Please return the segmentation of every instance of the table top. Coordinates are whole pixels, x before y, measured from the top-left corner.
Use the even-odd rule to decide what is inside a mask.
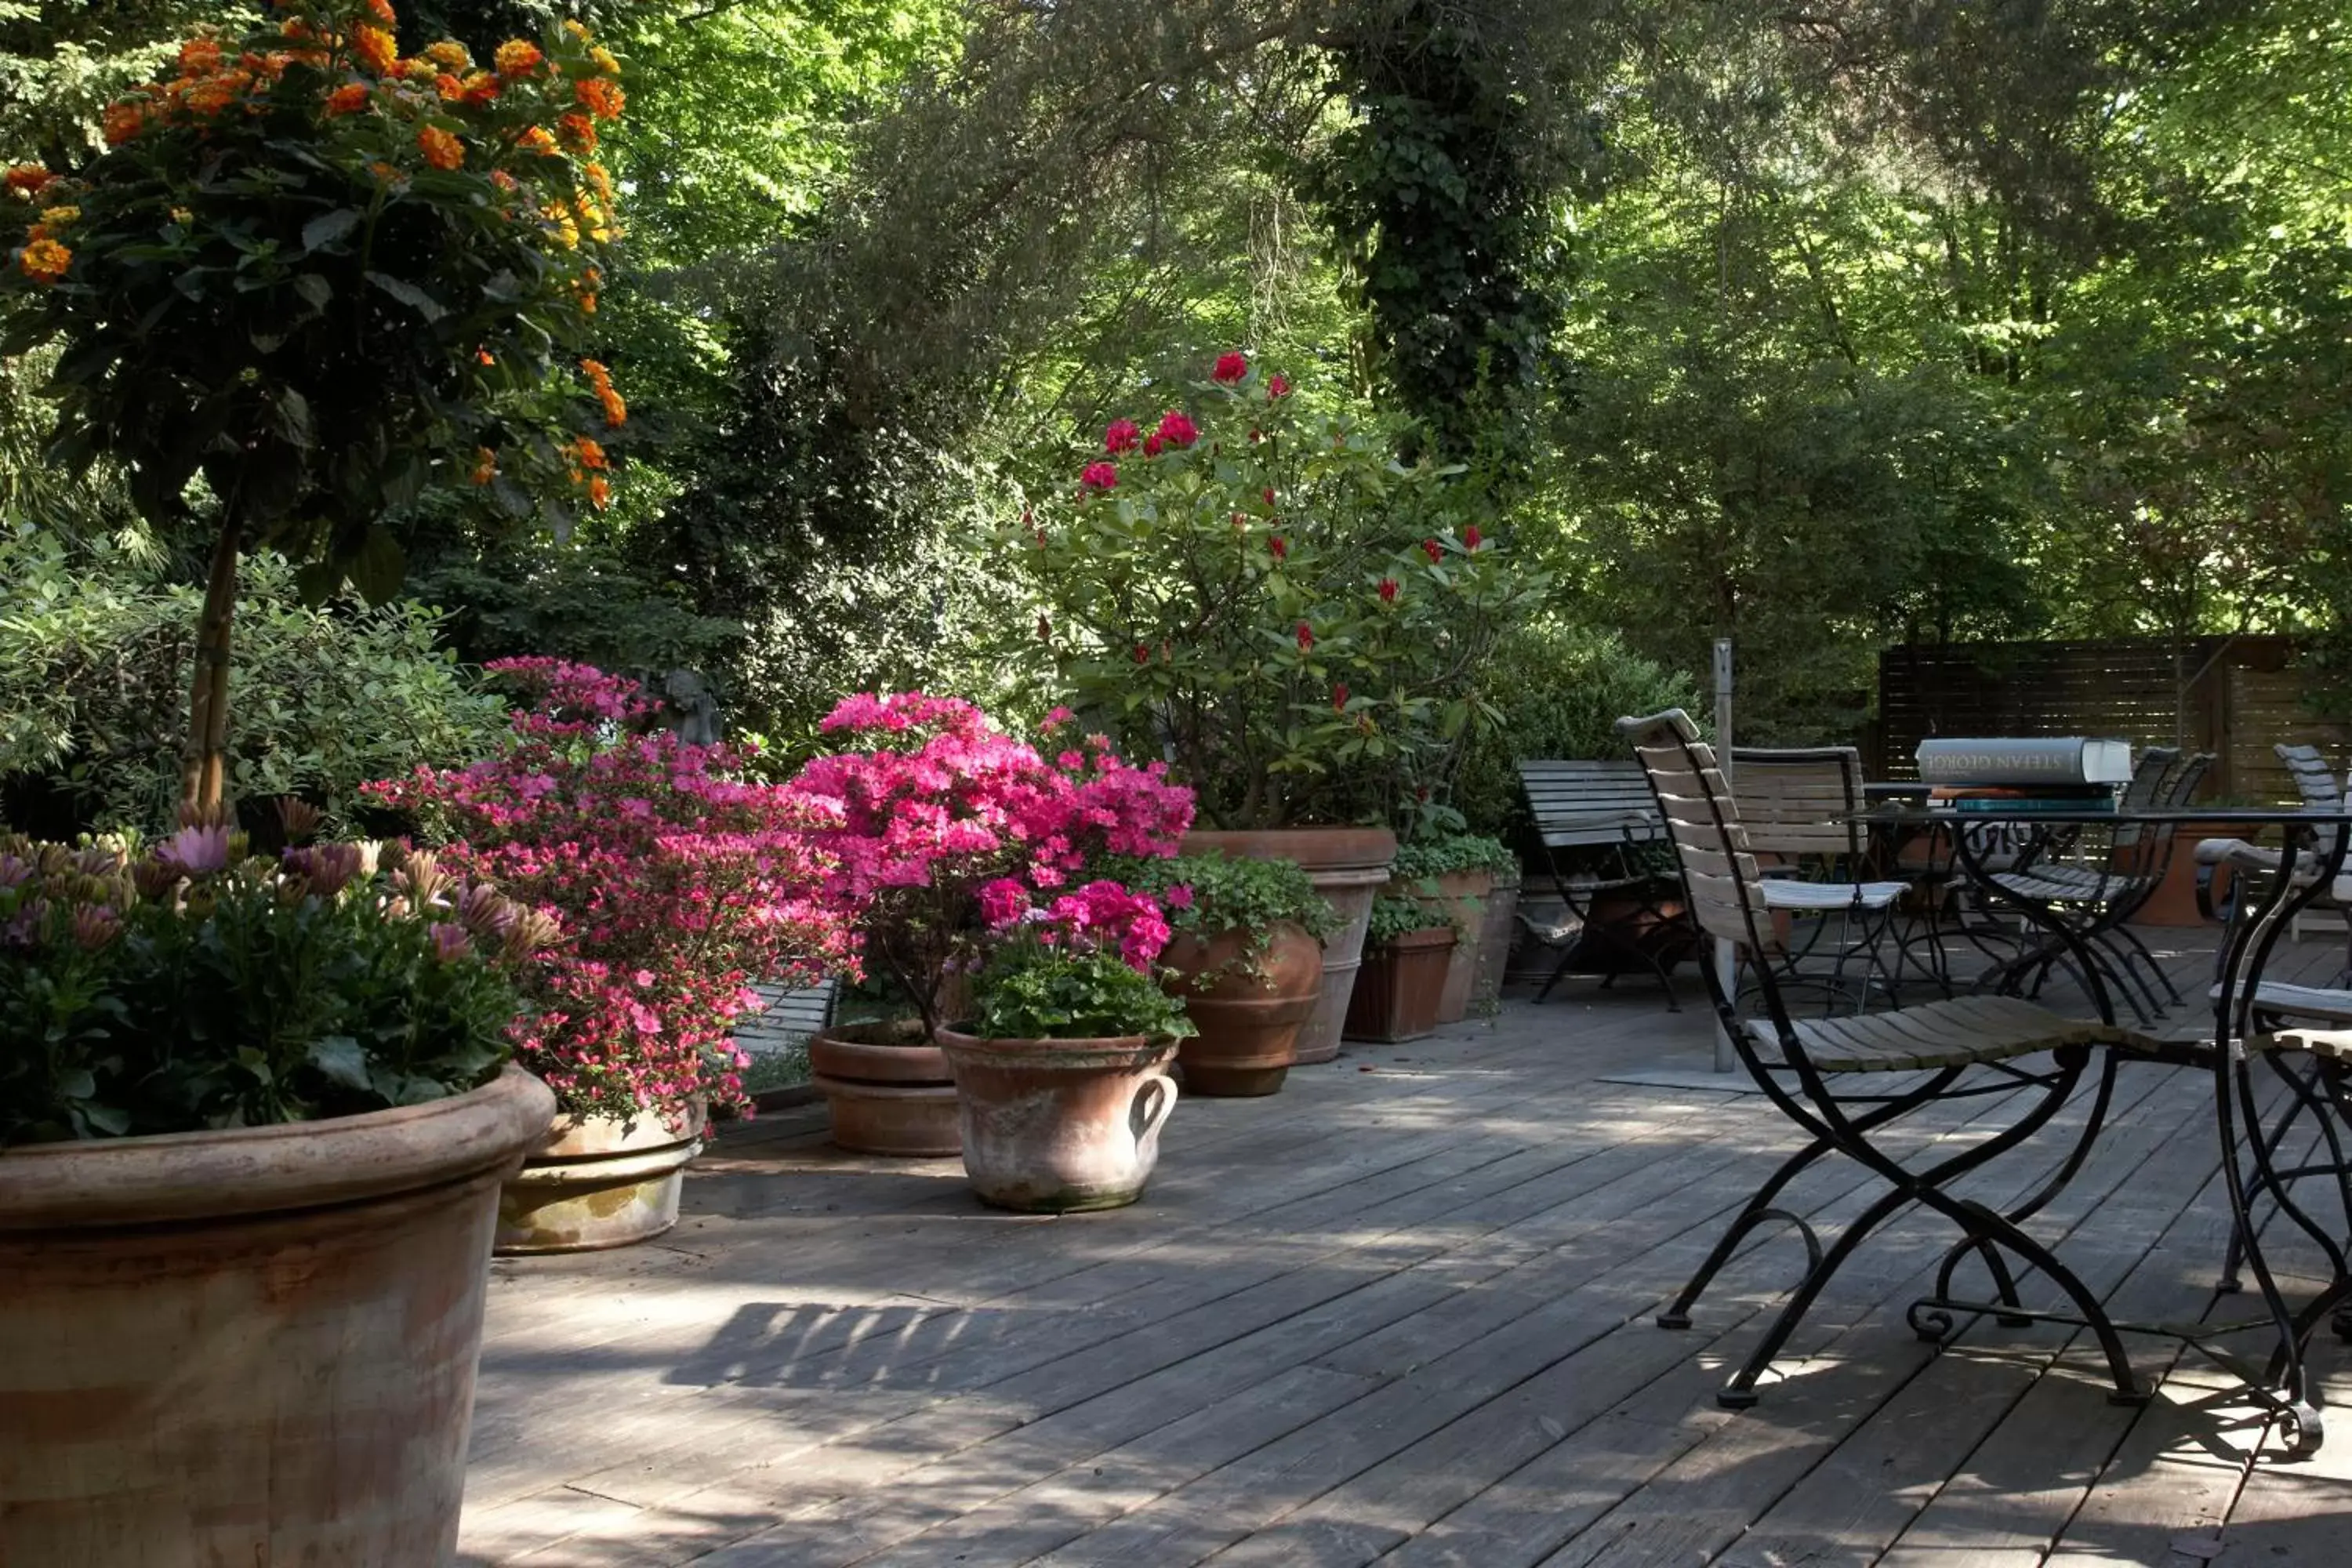
[[[2218,828],[2288,825],[2327,826],[2352,824],[2352,805],[2332,810],[2285,806],[2240,807],[2163,807],[2118,805],[2113,808],[2072,810],[2021,802],[2013,806],[1995,802],[1960,811],[1948,806],[1876,805],[1853,815],[1861,823],[1901,826],[1988,822],[2034,822],[2072,826],[2102,824],[2207,826]]]

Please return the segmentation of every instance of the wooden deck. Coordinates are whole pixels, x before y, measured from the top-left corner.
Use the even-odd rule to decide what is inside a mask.
[[[1620,1070],[1704,1055],[1710,1027],[1696,1006],[1669,1016],[1645,981],[1606,993],[1572,982],[1553,1000],[1403,1047],[1356,1047],[1267,1100],[1182,1102],[1146,1200],[1130,1210],[1055,1220],[981,1210],[953,1162],[887,1163],[842,1155],[824,1143],[821,1109],[729,1131],[689,1175],[684,1222],[658,1244],[623,1252],[496,1266],[463,1546],[467,1563],[809,1568],[845,1565],[1382,1568],[1883,1564],[1885,1568],[2099,1568],[2139,1564],[2343,1568],[2352,1562],[2352,1354],[2322,1331],[2316,1353],[2338,1424],[2314,1460],[2248,1462],[2262,1420],[2172,1341],[2131,1342],[2158,1396],[2141,1411],[2109,1406],[2097,1361],[2062,1330],[1975,1324],[1939,1354],[1903,1322],[1949,1233],[1916,1215],[1876,1237],[1831,1287],[1753,1411],[1720,1412],[1711,1394],[1800,1270],[1798,1242],[1774,1233],[1733,1262],[1681,1334],[1648,1321],[1793,1137],[1758,1096],[1603,1082]],[[2210,1079],[2153,1068],[2127,1074],[2117,1114],[2092,1164],[2036,1226],[2131,1316],[2194,1319],[2209,1310],[2227,1226],[2211,1145]],[[1988,1201],[2032,1190],[2065,1146],[2048,1132],[1969,1185]],[[1832,1225],[1874,1195],[1851,1170],[1815,1171],[1793,1202]],[[2332,970],[2341,943],[2312,942],[2273,969],[2278,979]],[[1923,1137],[2007,1109],[1976,1100],[1935,1120]]]

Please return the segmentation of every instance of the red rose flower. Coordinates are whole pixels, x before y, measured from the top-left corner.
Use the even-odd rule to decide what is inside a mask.
[[[1112,421],[1106,428],[1104,441],[1106,450],[1116,457],[1136,448],[1140,437],[1139,426],[1132,420],[1122,418]]]
[[[1277,373],[1270,377],[1266,384],[1266,395],[1269,401],[1280,398],[1288,395],[1291,389],[1290,384],[1284,376]]]
[[[1248,367],[1245,356],[1236,352],[1230,352],[1219,356],[1213,372],[1213,378],[1218,383],[1229,384],[1238,383],[1247,374]]]
[[[1308,622],[1302,620],[1296,625],[1296,638],[1298,648],[1302,653],[1311,651],[1315,641],[1314,634]]]
[[[1379,584],[1379,596],[1383,603],[1393,603],[1397,598],[1401,586],[1395,579],[1385,577]]]
[[[1165,412],[1155,432],[1155,436],[1168,444],[1184,447],[1191,447],[1199,438],[1199,430],[1193,422],[1181,411],[1171,409]]]
[[[1080,482],[1082,490],[1106,491],[1115,487],[1118,480],[1118,472],[1115,465],[1108,462],[1098,462],[1089,465],[1083,470]]]

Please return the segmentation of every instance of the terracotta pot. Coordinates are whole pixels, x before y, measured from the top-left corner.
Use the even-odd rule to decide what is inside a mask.
[[[1516,916],[1520,891],[1520,878],[1517,872],[1507,872],[1497,877],[1485,905],[1483,919],[1477,932],[1472,998],[1473,1006],[1484,1012],[1499,1005],[1501,990],[1517,930]]]
[[[1449,926],[1408,932],[1370,952],[1346,1020],[1348,1038],[1392,1044],[1425,1036],[1436,1028],[1438,1007],[1456,936]]]
[[[961,1152],[956,1092],[947,1059],[937,1045],[922,1041],[919,1023],[910,1021],[838,1026],[812,1036],[808,1044],[813,1081],[826,1098],[835,1144],[851,1152],[901,1157],[948,1157]]]
[[[6,1304],[0,1341],[0,1563],[47,1568],[122,1568],[133,1564],[447,1564],[454,1561],[498,1187],[549,1128],[555,1101],[539,1080],[512,1067],[491,1085],[446,1100],[319,1122],[27,1147],[0,1154],[0,1277]]]
[[[1337,1056],[1362,952],[1372,900],[1385,882],[1397,848],[1394,835],[1384,828],[1302,828],[1250,832],[1200,831],[1187,835],[1181,847],[1185,855],[1220,851],[1234,858],[1286,859],[1300,864],[1318,890],[1335,909],[1342,923],[1324,943],[1322,989],[1316,1009],[1301,1031],[1294,1059],[1301,1065],[1329,1061]]]
[[[1181,998],[1198,1034],[1181,1042],[1178,1056],[1186,1093],[1213,1097],[1265,1096],[1279,1090],[1294,1058],[1298,1037],[1321,996],[1322,945],[1301,926],[1286,921],[1268,932],[1268,949],[1252,963],[1252,933],[1234,930],[1205,939],[1190,932],[1179,933],[1163,952],[1160,962],[1179,973],[1169,992]],[[1204,989],[1195,981],[1199,976],[1213,976]]]
[[[700,1100],[668,1115],[650,1110],[631,1122],[607,1116],[562,1118],[501,1192],[495,1251],[502,1256],[596,1250],[635,1244],[665,1233],[677,1223],[685,1167],[700,1151],[707,1107]]]
[[[956,1077],[964,1164],[976,1194],[992,1205],[1029,1212],[1068,1212],[1123,1206],[1138,1199],[1157,1160],[1159,1133],[1177,1100],[1176,1085],[1164,1070],[1175,1055],[1175,1041],[1134,1037],[1105,1039],[1026,1040],[978,1038],[942,1029],[936,1036]]]
[[[1410,880],[1393,878],[1385,890],[1391,895],[1407,898],[1454,922],[1460,936],[1451,956],[1436,1018],[1438,1025],[1459,1023],[1467,1016],[1476,973],[1478,952],[1477,938],[1484,925],[1486,899],[1493,889],[1494,873],[1480,869],[1443,873],[1433,878]]]

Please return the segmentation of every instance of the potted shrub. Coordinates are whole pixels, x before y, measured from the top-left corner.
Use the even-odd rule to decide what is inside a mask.
[[[1148,423],[1118,418],[1069,492],[1029,511],[1004,538],[1006,560],[1042,607],[1029,655],[1085,714],[1099,717],[1130,754],[1167,752],[1176,777],[1196,790],[1203,826],[1186,850],[1296,861],[1341,917],[1325,949],[1325,988],[1297,1055],[1307,1063],[1335,1056],[1372,897],[1384,882],[1396,841],[1387,824],[1448,816],[1443,797],[1463,747],[1494,711],[1480,689],[1486,650],[1543,590],[1540,577],[1513,570],[1481,528],[1475,487],[1452,483],[1461,471],[1397,460],[1406,432],[1334,411],[1228,353],[1186,402]]]
[[[7,1332],[0,1338],[0,1406],[9,1411],[0,1514],[8,1561],[77,1568],[134,1562],[446,1563],[455,1550],[497,1192],[553,1115],[550,1091],[507,1061],[520,999],[511,972],[549,930],[542,919],[421,856],[333,843],[247,859],[242,837],[217,826],[187,828],[143,851],[0,839],[0,1278],[6,1279]]]
[[[382,804],[414,816],[446,865],[489,879],[559,921],[563,935],[528,972],[529,993],[540,1010],[521,1036],[520,1058],[553,1088],[562,1112],[551,1140],[508,1186],[501,1206],[499,1249],[516,1253],[573,1250],[640,1242],[676,1223],[685,1166],[698,1152],[711,1110],[748,1110],[730,1030],[739,1014],[760,1006],[754,979],[812,984],[842,953],[818,894],[799,808],[782,786],[750,782],[751,756],[734,746],[681,742],[635,681],[553,659],[512,659],[488,668],[528,694],[499,754],[464,769],[429,770],[368,787]]]
[[[811,1067],[828,1102],[835,1142],[858,1152],[909,1155],[952,1155],[961,1146],[955,1081],[937,1042],[940,1026],[965,1012],[970,965],[981,930],[980,889],[1008,878],[1037,889],[1058,887],[1097,858],[1170,856],[1192,818],[1191,793],[1165,783],[1165,763],[1129,768],[1097,734],[1047,756],[1000,731],[971,703],[914,693],[851,697],[824,720],[820,732],[847,748],[810,761],[787,786],[824,860],[822,891],[829,919],[850,936],[849,959],[905,1005],[907,1016],[829,1028],[811,1038]],[[1048,737],[1066,731],[1070,715],[1059,710],[1045,721]]]
[[[1455,834],[1406,843],[1399,851],[1386,891],[1394,896],[1411,898],[1453,923],[1460,936],[1453,951],[1436,1018],[1439,1024],[1460,1022],[1468,1013],[1479,969],[1489,902],[1499,869],[1517,870],[1516,859],[1500,841],[1485,836]],[[1509,930],[1506,924],[1501,939],[1507,942]]]
[[[1160,957],[1169,990],[1181,1000],[1194,1031],[1180,1046],[1179,1061],[1186,1092],[1212,1097],[1267,1095],[1278,1091],[1295,1058],[1297,1039],[1321,994],[1322,942],[1336,929],[1337,916],[1301,868],[1287,861],[1234,859],[1213,853],[1141,864],[1127,880],[1159,899],[1173,934]]]
[[[1349,1007],[1346,1024],[1347,1038],[1391,1043],[1420,1037],[1434,1030],[1451,958],[1460,932],[1446,914],[1416,900],[1383,895],[1375,900],[1370,920],[1364,972]]]
[[[1152,966],[1170,933],[1156,900],[1110,880],[1097,880],[1041,905],[1022,884],[1008,879],[991,884],[983,895],[990,935],[973,981],[973,1019],[938,1034],[956,1079],[964,1164],[976,1194],[987,1204],[1023,1211],[1056,1213],[1124,1206],[1139,1198],[1157,1159],[1159,1135],[1178,1097],[1167,1068],[1190,1026],[1181,1002],[1165,991]]]

